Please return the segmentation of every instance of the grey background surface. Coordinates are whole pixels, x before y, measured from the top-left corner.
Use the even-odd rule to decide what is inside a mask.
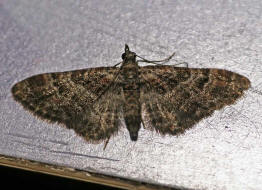
[[[0,154],[14,156],[49,163],[68,166],[80,169],[133,179],[152,183],[198,189],[261,189],[262,175],[262,126],[262,62],[262,4],[261,0],[218,1],[167,1],[163,0],[149,1],[120,1],[112,0],[102,1],[90,0],[44,1],[14,0],[0,2],[0,143]],[[23,79],[36,74],[102,66],[112,66],[120,61],[125,43],[129,44],[130,48],[138,54],[149,59],[158,59],[166,57],[176,51],[176,60],[189,62],[189,67],[196,68],[221,68],[242,74],[250,79],[252,86],[236,104],[215,112],[213,116],[203,120],[183,135],[177,137],[167,136],[163,137],[155,133],[141,129],[138,142],[131,142],[124,124],[118,135],[111,139],[105,151],[102,144],[93,145],[86,142],[72,131],[55,124],[49,124],[36,118],[23,109],[12,97],[10,91],[12,85]],[[170,64],[177,63],[171,60]]]

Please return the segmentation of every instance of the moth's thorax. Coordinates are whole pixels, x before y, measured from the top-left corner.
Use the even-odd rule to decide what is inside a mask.
[[[130,62],[125,62],[125,64],[123,64],[121,69],[121,73],[123,80],[124,83],[132,89],[137,89],[137,87],[136,87],[140,80],[140,72],[139,67],[137,62],[128,61]]]
[[[122,64],[122,68],[130,68],[134,67],[135,68],[139,67],[138,62],[137,63],[136,59],[130,59],[128,60],[124,60]]]
[[[130,53],[126,54],[128,55],[124,54],[125,55],[125,59],[124,57],[122,64],[122,67],[133,67],[131,66],[137,67],[138,65],[137,61],[136,60],[136,55],[132,52]]]

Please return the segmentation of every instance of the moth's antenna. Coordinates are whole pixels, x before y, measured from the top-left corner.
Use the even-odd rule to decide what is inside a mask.
[[[151,63],[157,65],[161,65],[169,61],[170,61],[175,54],[175,52],[168,57],[162,60],[157,60],[151,61],[153,60],[148,60],[138,55],[136,56],[138,57],[143,60],[139,60],[136,62],[142,62]],[[183,64],[187,67],[188,67],[188,63],[186,62],[178,62],[175,58],[175,61],[178,63],[173,66],[175,66]]]
[[[136,62],[143,62],[155,64],[160,64],[158,63],[163,64],[169,61],[175,54],[175,51],[173,54],[166,58],[162,60],[148,60],[138,55],[136,56],[138,57],[143,60],[139,60]]]

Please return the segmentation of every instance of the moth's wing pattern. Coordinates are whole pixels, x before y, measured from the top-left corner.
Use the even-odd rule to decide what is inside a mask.
[[[119,68],[113,67],[100,67],[73,71],[41,74],[33,76],[15,84],[12,88],[12,92],[14,99],[21,103],[24,107],[40,118],[51,122],[55,122],[63,124],[70,129],[74,129],[77,134],[85,138],[87,141],[95,143],[109,138],[110,136],[118,131],[120,112],[122,102],[122,88],[118,86],[115,76],[119,73]]]
[[[217,69],[202,69],[182,68],[170,66],[148,66],[140,68],[142,84],[140,99],[142,106],[142,115],[145,128],[153,129],[162,134],[167,134],[176,135],[182,133],[187,129],[191,127],[202,119],[211,115],[214,111],[222,108],[227,105],[233,104],[237,99],[243,95],[244,90],[248,89],[250,85],[250,81],[245,77],[229,71]]]

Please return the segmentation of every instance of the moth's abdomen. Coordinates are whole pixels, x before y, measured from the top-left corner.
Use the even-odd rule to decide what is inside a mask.
[[[140,128],[141,122],[141,115],[140,94],[140,86],[139,67],[135,64],[127,64],[123,69],[122,74],[123,82],[124,102],[123,109],[126,126],[130,134],[130,136],[131,140],[136,141],[138,136],[138,132]]]
[[[140,96],[140,91],[138,90],[133,90],[135,91],[129,90],[125,91],[124,90],[125,102],[123,106],[124,116],[124,117],[127,128],[130,134],[130,136],[131,140],[136,141],[138,136],[138,132],[140,128],[141,120],[141,113]]]

